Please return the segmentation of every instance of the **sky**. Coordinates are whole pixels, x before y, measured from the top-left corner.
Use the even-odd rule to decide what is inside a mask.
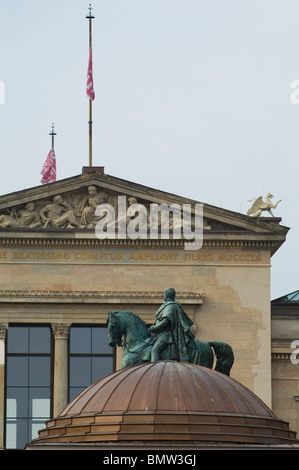
[[[299,79],[299,0],[93,0],[93,67],[95,98],[93,105],[93,166],[105,166],[105,173],[202,202],[245,214],[250,206],[249,200],[272,193],[274,202],[282,200],[274,212],[289,229],[286,241],[272,258],[271,281],[271,299],[299,289],[298,269],[299,247],[298,183],[299,155],[299,94],[293,87]],[[39,185],[41,168],[51,147],[51,124],[55,123],[55,148],[58,180],[81,174],[83,166],[88,166],[88,100],[85,93],[88,58],[88,0],[0,0],[0,193],[5,194]]]

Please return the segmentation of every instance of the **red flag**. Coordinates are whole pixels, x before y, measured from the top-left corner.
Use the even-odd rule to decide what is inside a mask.
[[[54,149],[52,148],[49,153],[44,164],[41,172],[42,176],[41,182],[42,184],[49,183],[55,181],[56,181],[56,161]]]
[[[89,60],[88,64],[87,79],[87,84],[86,89],[87,97],[92,100],[94,100],[95,96],[94,88],[93,84],[93,80],[92,61],[92,48],[90,44]]]

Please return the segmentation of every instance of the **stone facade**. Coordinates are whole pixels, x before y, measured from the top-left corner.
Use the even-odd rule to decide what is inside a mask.
[[[277,299],[273,301],[271,306],[272,314],[272,391],[273,399],[272,406],[275,413],[279,413],[285,420],[289,422],[292,429],[299,431],[299,332],[299,301],[289,301]]]
[[[5,334],[9,323],[52,324],[55,348],[53,412],[56,416],[67,403],[67,350],[69,326],[75,324],[105,324],[109,310],[129,310],[139,315],[149,324],[153,323],[156,311],[163,301],[163,290],[173,286],[177,292],[177,299],[194,322],[197,337],[204,341],[220,340],[229,343],[234,350],[235,360],[231,375],[261,398],[268,406],[272,406],[270,279],[271,257],[284,241],[288,230],[275,218],[257,219],[204,204],[204,222],[203,245],[200,250],[185,250],[183,239],[98,239],[95,235],[95,214],[93,206],[88,204],[90,187],[96,188],[97,196],[105,194],[105,202],[113,202],[118,195],[124,195],[145,204],[195,204],[196,202],[96,172],[89,173],[0,197],[0,375],[5,373]],[[50,217],[47,211],[54,200],[65,207],[60,214]],[[2,421],[4,406],[3,380],[0,380],[0,425]],[[116,363],[119,368],[121,352],[117,351]],[[278,410],[277,415],[283,419],[288,418]],[[28,209],[35,213],[28,216]]]

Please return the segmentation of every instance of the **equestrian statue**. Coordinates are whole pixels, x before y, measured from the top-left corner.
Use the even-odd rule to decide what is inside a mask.
[[[148,327],[140,317],[131,312],[123,311],[110,312],[107,320],[109,345],[113,347],[117,345],[123,347],[124,353],[122,361],[122,368],[144,362],[155,362],[161,360],[171,360],[197,364],[209,368],[213,367],[215,352],[216,358],[215,370],[223,373],[229,376],[234,360],[234,355],[231,347],[227,343],[216,341],[204,342],[195,338],[192,329],[193,323],[183,309],[180,303],[175,300],[175,288],[167,288],[164,293],[164,302],[156,313],[156,320],[154,325]]]

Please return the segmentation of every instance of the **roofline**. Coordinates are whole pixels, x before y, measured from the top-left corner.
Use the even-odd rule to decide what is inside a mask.
[[[236,225],[243,229],[250,230],[254,232],[278,232],[286,234],[290,228],[272,222],[272,217],[266,218],[270,220],[255,218],[246,215],[189,198],[153,188],[103,173],[93,172],[88,172],[54,182],[10,193],[0,196],[0,210],[9,207],[14,204],[16,200],[23,199],[24,203],[28,202],[32,202],[41,198],[41,187],[43,192],[43,198],[51,197],[60,193],[66,192],[66,186],[72,182],[72,190],[81,189],[82,185],[95,184],[100,182],[103,188],[111,189],[111,184],[115,187],[115,191],[123,192],[126,187],[129,193],[133,196],[140,190],[143,194],[143,198],[146,196],[148,200],[158,203],[163,199],[170,204],[177,202],[193,204],[203,204],[204,208],[204,217],[210,217],[227,224]]]

